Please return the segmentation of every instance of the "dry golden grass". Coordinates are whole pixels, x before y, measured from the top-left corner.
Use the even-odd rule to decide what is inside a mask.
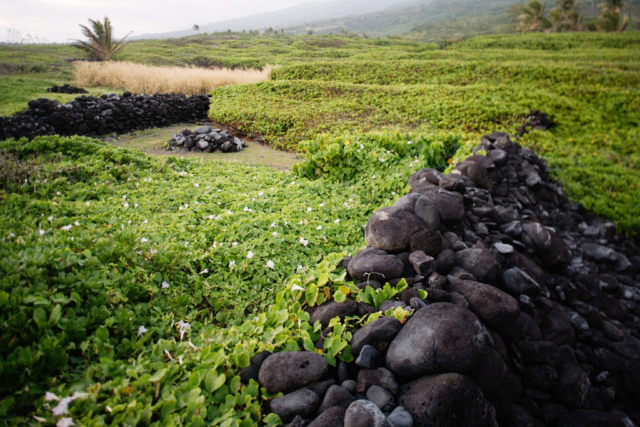
[[[127,62],[92,62],[78,61],[73,64],[74,68],[73,73],[76,81],[80,87],[106,87],[123,89],[135,93],[142,93],[151,94],[156,92],[165,93],[182,93],[188,95],[204,94],[220,86],[258,82],[268,80],[272,68],[268,66],[262,70],[226,69],[207,69],[192,67],[163,67],[149,66]]]

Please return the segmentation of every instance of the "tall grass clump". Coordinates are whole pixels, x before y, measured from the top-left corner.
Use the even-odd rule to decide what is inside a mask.
[[[164,67],[150,66],[128,62],[95,62],[75,61],[73,70],[74,78],[80,86],[117,88],[137,93],[153,93],[157,92],[168,93],[183,93],[189,95],[194,95],[207,93],[217,87],[230,85],[252,83],[268,80],[272,67],[266,66],[262,70],[252,69],[206,69],[189,66],[185,67]]]

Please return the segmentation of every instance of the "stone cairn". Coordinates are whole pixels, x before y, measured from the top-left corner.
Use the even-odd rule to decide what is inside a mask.
[[[47,91],[52,93],[75,94],[85,94],[89,93],[85,89],[77,87],[72,86],[68,84],[65,84],[61,86],[54,86],[50,88],[47,88]]]
[[[409,286],[398,299],[384,302],[381,309],[405,307],[416,311],[404,325],[393,317],[382,317],[354,332],[351,344],[355,362],[330,367],[321,355],[310,352],[258,353],[240,376],[245,383],[253,378],[270,393],[285,393],[267,403],[265,409],[279,415],[291,427],[507,426],[620,427],[640,425],[640,295],[638,246],[616,234],[614,223],[587,214],[583,207],[568,200],[559,186],[549,178],[546,162],[502,132],[484,136],[473,154],[446,176],[433,169],[421,169],[410,178],[411,193],[373,214],[365,228],[366,249],[342,263],[359,288],[379,288],[384,281],[396,285],[403,277]],[[310,310],[312,324],[319,320],[326,329],[331,318],[370,314],[376,310],[373,306],[348,300],[341,303],[330,301]],[[425,300],[420,299],[418,290],[429,292]],[[322,337],[315,347],[322,348]]]
[[[244,140],[231,136],[226,130],[214,129],[208,126],[202,126],[192,130],[186,129],[177,134],[173,134],[166,148],[171,151],[178,149],[186,151],[192,151],[209,153],[214,152],[221,152],[228,153],[241,151],[248,146]]]
[[[121,95],[114,94],[103,95],[99,98],[84,95],[66,104],[62,104],[56,100],[40,99],[29,101],[27,110],[9,117],[0,117],[0,140],[11,138],[23,138],[32,139],[37,136],[54,135],[69,136],[73,135],[92,136],[100,136],[115,133],[123,133],[135,130],[166,126],[187,122],[195,122],[206,118],[209,107],[209,99],[207,95],[188,96],[177,94],[134,95],[129,92],[125,92]]]

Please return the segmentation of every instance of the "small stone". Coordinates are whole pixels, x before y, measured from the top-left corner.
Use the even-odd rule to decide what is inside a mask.
[[[202,126],[197,128],[192,132],[195,134],[201,135],[202,134],[209,134],[211,131],[211,127],[207,126]]]
[[[336,406],[346,408],[355,400],[351,393],[350,393],[345,389],[336,385],[332,385],[327,391],[321,405],[320,404],[319,412],[321,413],[330,408]]]
[[[366,395],[368,400],[369,400],[375,404],[384,412],[389,412],[393,410],[396,406],[395,398],[390,392],[383,388],[378,386],[371,386],[367,391]]]
[[[413,427],[413,418],[409,412],[405,410],[402,406],[397,406],[391,413],[388,417],[387,416],[388,421],[392,423],[394,427]]]
[[[357,400],[349,406],[346,412],[344,422],[344,427],[394,427],[386,418],[382,412],[373,402],[366,400]]]
[[[344,407],[339,406],[335,406],[329,408],[321,413],[318,417],[309,424],[308,427],[343,427],[346,410]]]
[[[416,251],[410,254],[409,260],[413,266],[417,274],[427,277],[436,270],[436,262],[434,258],[425,254],[423,251]]]
[[[384,365],[384,355],[374,347],[370,345],[365,345],[362,349],[355,363],[359,366],[368,369],[376,369]]]
[[[504,255],[513,253],[515,249],[511,245],[498,242],[492,245],[492,249],[496,252]]]
[[[341,385],[341,387],[348,391],[349,393],[354,394],[356,393],[357,384],[355,381],[351,380],[345,380]]]

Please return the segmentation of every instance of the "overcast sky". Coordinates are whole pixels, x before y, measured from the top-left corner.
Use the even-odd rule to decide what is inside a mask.
[[[87,18],[102,19],[105,15],[109,17],[115,29],[115,37],[122,37],[132,30],[134,35],[182,30],[191,28],[195,23],[201,25],[280,9],[300,4],[321,1],[319,0],[131,0],[0,0],[0,41],[6,41],[8,37],[7,29],[18,30],[23,38],[28,34],[34,37],[44,38],[49,42],[67,42],[71,39],[83,39],[78,24],[88,25]]]

